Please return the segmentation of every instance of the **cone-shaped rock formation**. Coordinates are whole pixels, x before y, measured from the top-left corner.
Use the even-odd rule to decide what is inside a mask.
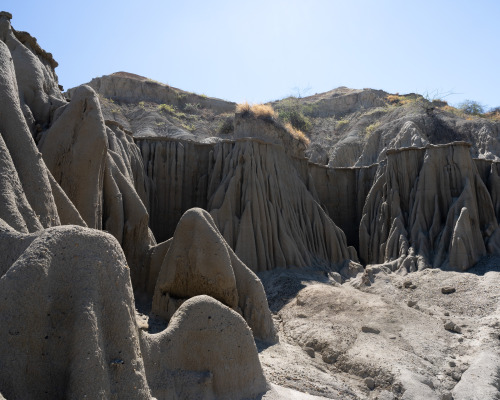
[[[154,293],[152,312],[165,318],[169,319],[186,299],[199,295],[208,295],[218,300],[229,307],[240,313],[247,322],[256,337],[268,342],[277,342],[277,337],[262,284],[255,274],[243,264],[228,245],[217,229],[210,215],[204,210],[195,208],[186,212],[180,220],[159,272]]]

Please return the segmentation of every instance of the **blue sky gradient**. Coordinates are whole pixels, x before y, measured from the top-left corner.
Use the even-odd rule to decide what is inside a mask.
[[[119,71],[133,72],[181,89],[233,101],[265,102],[293,95],[304,96],[327,91],[340,86],[381,89],[393,93],[416,92],[434,97],[444,97],[451,105],[472,98],[489,107],[500,106],[500,0],[464,1],[460,0],[408,1],[399,0],[345,1],[326,0],[180,1],[38,1],[2,0],[0,8],[13,14],[12,26],[16,29],[29,31],[46,51],[52,52],[59,65],[56,70],[61,84],[68,88],[87,82],[94,77]]]

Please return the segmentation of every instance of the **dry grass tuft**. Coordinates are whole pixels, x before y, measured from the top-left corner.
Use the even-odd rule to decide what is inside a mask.
[[[414,95],[415,94],[403,95],[396,94],[394,95],[387,95],[385,99],[386,101],[389,105],[398,106],[403,106],[407,104],[415,103],[422,96]]]
[[[241,113],[243,114],[250,113],[250,109],[251,107],[249,103],[247,102],[243,102],[245,103],[241,103],[237,104],[236,109],[236,113]]]
[[[309,146],[310,142],[310,140],[303,132],[299,130],[294,128],[290,123],[286,123],[284,126],[286,130],[290,133],[290,135],[301,142],[307,146]]]
[[[257,118],[266,119],[275,119],[277,116],[272,106],[264,104],[257,104],[251,105],[247,102],[237,104],[236,108],[236,112],[245,115],[251,115]]]
[[[485,114],[483,115],[487,118],[494,121],[500,121],[500,111],[496,110],[494,111],[492,111]]]
[[[275,118],[276,114],[272,106],[264,104],[256,104],[251,106],[251,112],[258,118]]]

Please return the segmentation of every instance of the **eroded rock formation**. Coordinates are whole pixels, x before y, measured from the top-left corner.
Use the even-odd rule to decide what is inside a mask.
[[[3,255],[0,260],[0,285],[2,292],[0,303],[0,392],[8,398],[152,398],[188,398],[193,395],[207,399],[253,397],[267,389],[250,328],[240,315],[225,305],[199,291],[174,313],[167,329],[155,335],[140,331],[137,324],[133,290],[140,292],[145,288],[151,262],[163,256],[169,242],[157,245],[148,227],[148,212],[144,202],[148,196],[144,170],[136,145],[116,123],[104,123],[97,97],[92,89],[84,86],[76,91],[73,102],[55,107],[50,93],[40,92],[38,87],[57,87],[54,74],[34,74],[27,60],[22,66],[42,81],[29,81],[35,97],[27,99],[19,96],[18,67],[12,61],[16,50],[38,69],[52,66],[33,46],[21,48],[10,27],[8,13],[0,16],[1,37],[0,44],[0,112],[2,116],[0,124],[0,248]],[[256,332],[267,339],[274,329],[262,287],[258,279],[234,256],[228,261],[238,279],[238,309],[253,326]],[[39,152],[30,128],[32,114],[39,128],[37,138],[46,161]],[[108,230],[111,235],[85,226]],[[59,226],[63,222],[82,226]],[[20,111],[27,106],[31,114]],[[195,358],[192,351],[194,344],[197,350]]]
[[[360,227],[360,255],[366,263],[385,263],[397,260],[397,266],[404,264],[409,271],[432,266],[446,269],[465,270],[472,266],[485,254],[488,245],[496,248],[496,231],[498,225],[490,195],[478,172],[469,152],[469,145],[465,143],[454,143],[449,145],[431,146],[419,149],[411,148],[400,151],[387,152],[387,164],[381,166],[376,180],[367,198]]]
[[[235,142],[225,141],[212,145],[178,141],[139,139],[138,143],[144,158],[144,162],[152,187],[150,201],[154,233],[157,226],[160,230],[156,235],[165,238],[172,228],[167,223],[189,208],[195,206],[204,208],[210,212],[218,228],[229,245],[243,262],[254,271],[272,269],[277,267],[321,265],[333,268],[346,259],[357,259],[355,249],[347,246],[344,233],[336,226],[319,204],[308,169],[287,155],[279,145],[267,143],[254,139],[241,139]]]
[[[54,68],[57,64],[28,33],[12,30],[9,13],[0,14],[0,280],[0,392],[8,398],[94,398],[223,399],[256,398],[268,389],[254,338],[269,345],[279,342],[273,316],[287,339],[299,344],[310,359],[320,355],[323,364],[314,364],[316,375],[342,371],[364,381],[369,390],[392,387],[393,393],[432,398],[437,392],[463,399],[479,393],[492,397],[498,378],[498,358],[490,355],[497,345],[495,303],[497,279],[487,274],[473,279],[462,274],[431,270],[427,267],[465,271],[489,254],[500,254],[500,171],[497,159],[496,124],[482,121],[464,122],[456,131],[465,138],[481,125],[471,152],[484,160],[473,160],[467,143],[428,144],[455,138],[456,132],[430,110],[408,117],[401,109],[363,113],[364,108],[386,107],[386,92],[342,89],[304,99],[305,104],[316,104],[316,114],[330,119],[361,112],[357,122],[335,121],[336,126],[347,126],[345,135],[329,155],[331,167],[355,164],[360,167],[335,168],[309,163],[303,155],[307,141],[272,120],[226,115],[233,122],[231,139],[207,136],[201,141],[132,137],[140,131],[132,120],[106,120],[102,108],[111,96],[135,113],[133,102],[165,102],[178,108],[149,105],[152,115],[162,113],[164,120],[192,121],[200,106],[214,114],[234,112],[234,104],[187,93],[124,72],[101,78],[69,91],[69,103],[60,92]],[[437,286],[432,274],[480,284],[487,291],[488,322],[468,317],[461,302],[455,315],[468,323],[442,322],[440,314],[425,328],[429,317],[445,303],[451,310],[457,302],[442,299],[469,286],[435,288],[427,294],[418,287]],[[462,375],[462,381],[451,389],[456,377],[439,377],[441,365],[455,334],[474,331],[467,321],[482,323],[480,341],[468,346],[472,366]],[[266,369],[287,351],[289,344],[259,350],[271,353]],[[428,313],[421,312],[414,298],[401,290],[408,289],[430,301]],[[137,321],[146,318],[136,308],[151,313],[151,323],[159,319],[159,331]],[[398,348],[392,361],[386,350],[387,341],[397,340]],[[440,342],[424,347],[418,337],[422,332]],[[398,269],[402,275],[416,270],[414,283],[390,272]],[[262,283],[256,273],[265,281],[275,316],[271,314]],[[353,393],[339,384],[337,394],[355,398]],[[366,342],[382,349],[373,358]],[[356,246],[367,265],[365,270],[357,261]],[[377,114],[388,115],[374,125],[369,125]],[[471,349],[479,343],[483,352],[476,356]],[[413,320],[426,329],[412,329]],[[403,316],[395,325],[394,314]]]
[[[239,260],[219,232],[211,216],[206,211],[196,208],[187,211],[180,220],[174,235],[157,276],[153,276],[152,280],[156,282],[153,300],[152,312],[169,320],[177,310],[189,297],[205,294],[211,296],[241,314],[247,322],[256,337],[264,341],[272,343],[277,341],[276,333],[267,303],[266,295],[258,277]]]

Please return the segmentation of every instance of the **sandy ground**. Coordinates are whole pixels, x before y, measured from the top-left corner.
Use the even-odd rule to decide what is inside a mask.
[[[271,383],[315,396],[334,399],[417,399],[500,398],[500,297],[500,257],[487,257],[467,274],[430,269],[409,274],[404,271],[388,273],[378,266],[367,268],[364,279],[359,276],[341,285],[324,272],[310,271],[278,270],[261,274],[275,320],[280,332],[280,343],[270,347],[258,346],[262,365],[268,379]],[[488,364],[484,360],[484,354],[491,354]],[[466,394],[466,387],[478,393]]]

